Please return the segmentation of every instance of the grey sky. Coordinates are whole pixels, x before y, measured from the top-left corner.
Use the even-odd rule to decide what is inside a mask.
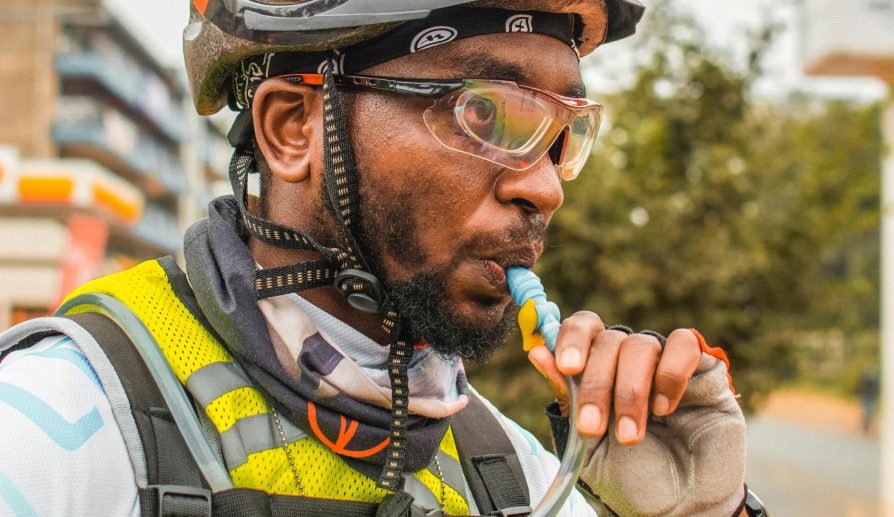
[[[769,14],[784,22],[787,29],[777,44],[771,59],[769,78],[760,85],[761,93],[772,95],[798,88],[823,95],[858,97],[864,99],[873,99],[883,95],[886,89],[879,83],[871,80],[807,79],[801,74],[799,33],[801,22],[797,9],[790,3],[767,0],[675,0],[676,5],[693,12],[702,23],[709,27],[709,34],[713,41],[738,53],[744,52],[739,37],[747,28],[759,25],[763,17]],[[142,38],[160,61],[171,66],[182,66],[181,33],[188,17],[189,0],[153,0],[149,2],[134,2],[130,0],[104,0],[112,10],[120,15],[124,22]],[[603,48],[600,53],[624,56],[624,42]],[[588,77],[589,82],[597,82],[598,78]]]

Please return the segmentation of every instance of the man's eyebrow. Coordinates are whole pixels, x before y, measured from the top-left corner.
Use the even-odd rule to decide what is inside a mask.
[[[540,85],[531,83],[530,76],[526,74],[524,68],[516,64],[495,59],[488,55],[474,55],[464,57],[458,64],[458,68],[464,70],[467,78],[492,79],[512,81],[522,85],[537,87]],[[582,98],[586,96],[586,89],[582,82],[571,86],[562,91],[554,92],[564,96]]]

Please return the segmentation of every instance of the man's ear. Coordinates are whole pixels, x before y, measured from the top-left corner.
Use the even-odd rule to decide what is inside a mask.
[[[272,78],[262,82],[256,90],[253,102],[253,112],[254,130],[258,145],[274,175],[283,181],[295,183],[305,180],[309,176],[316,147],[314,143],[320,136],[318,129],[320,125],[317,101],[319,89],[307,85],[295,84],[281,78]]]

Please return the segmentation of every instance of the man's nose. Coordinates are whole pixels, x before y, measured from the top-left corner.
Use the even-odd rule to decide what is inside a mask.
[[[520,171],[505,169],[498,179],[495,190],[495,195],[500,202],[519,206],[527,215],[540,214],[549,219],[562,203],[564,198],[561,179],[558,169],[548,153],[529,169]]]

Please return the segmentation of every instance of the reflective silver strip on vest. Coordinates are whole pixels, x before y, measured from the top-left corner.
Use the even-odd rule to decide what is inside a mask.
[[[460,463],[442,450],[438,450],[436,457],[439,464],[444,483],[459,494],[464,500],[468,502],[465,479]],[[405,482],[404,490],[414,497],[414,505],[419,506],[427,510],[439,509],[438,494],[433,493],[429,487],[412,474],[404,473]],[[436,478],[441,479],[437,466],[434,460],[428,465],[427,470]]]
[[[204,366],[194,372],[187,378],[186,387],[189,392],[200,405],[204,408],[223,395],[238,388],[251,387],[251,383],[240,367],[235,362],[216,362]]]
[[[458,493],[464,500],[468,501],[468,495],[466,492],[466,486],[465,477],[460,462],[455,459],[443,451],[439,449],[436,456],[438,460],[445,484]],[[438,477],[438,471],[437,467],[433,461],[427,468],[434,476]]]
[[[233,426],[221,434],[221,448],[228,471],[232,470],[246,463],[250,454],[282,447],[282,439],[270,414],[267,412],[238,419]],[[234,362],[215,362],[207,365],[195,371],[187,380],[187,389],[199,404],[204,408],[227,393],[241,388],[252,387],[251,382],[238,364]],[[290,444],[306,437],[306,434],[286,419],[280,419],[286,441]]]
[[[270,413],[263,413],[238,419],[233,426],[221,434],[222,451],[228,470],[232,470],[246,463],[250,454],[282,447],[282,440]],[[290,444],[306,438],[306,434],[286,419],[280,418],[281,423],[286,440]]]
[[[405,481],[403,490],[413,497],[413,505],[418,506],[426,510],[440,509],[440,505],[436,496],[426,485],[412,474],[404,472],[403,476]]]

